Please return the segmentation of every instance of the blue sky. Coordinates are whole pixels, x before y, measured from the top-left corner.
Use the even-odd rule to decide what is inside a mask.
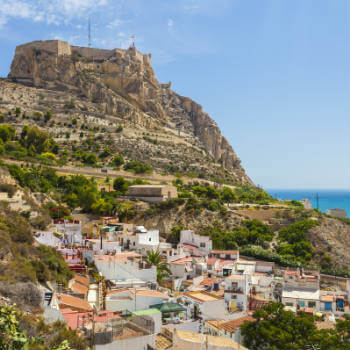
[[[20,0],[0,0],[0,76],[7,75],[16,45],[33,40],[58,38],[76,45],[87,45],[87,17],[92,15],[92,46],[104,48],[129,47],[130,35],[134,35],[137,48],[145,53],[152,53],[152,60],[158,79],[162,82],[171,81],[174,90],[199,102],[218,124],[241,159],[243,165],[255,183],[268,188],[350,188],[350,2],[346,0],[124,0],[42,0],[38,1]]]

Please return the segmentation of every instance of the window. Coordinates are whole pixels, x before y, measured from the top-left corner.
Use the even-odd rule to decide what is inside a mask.
[[[231,299],[237,299],[237,295],[233,294],[232,293]]]
[[[135,246],[135,242],[133,242],[133,246]]]
[[[151,238],[149,238],[149,242],[151,242]]]
[[[203,243],[200,243],[200,247],[206,247],[206,246],[205,242],[201,242]]]
[[[293,307],[294,306],[293,303],[286,303],[286,306]]]
[[[308,307],[315,307],[316,305],[316,303],[314,302],[308,302]]]

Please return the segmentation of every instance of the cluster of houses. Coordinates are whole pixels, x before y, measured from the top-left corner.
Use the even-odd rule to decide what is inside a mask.
[[[81,221],[55,220],[50,231],[34,233],[38,243],[53,246],[60,252],[76,276],[65,286],[57,286],[45,291],[44,305],[45,317],[51,321],[58,319],[65,320],[70,328],[84,332],[98,349],[116,348],[121,349],[175,349],[182,348],[201,349],[204,340],[211,349],[244,349],[240,328],[243,323],[253,321],[252,312],[272,301],[282,302],[286,308],[295,312],[299,310],[332,320],[349,312],[350,280],[321,275],[318,271],[279,268],[273,263],[240,256],[237,250],[214,250],[209,236],[201,236],[190,230],[181,230],[179,243],[175,245],[161,241],[158,230],[149,230],[144,227],[119,222],[116,217],[102,217],[94,229],[94,238],[88,238],[81,234]],[[168,266],[171,273],[169,278],[159,284],[157,280],[157,267],[147,264],[146,255],[152,251],[158,251]]]

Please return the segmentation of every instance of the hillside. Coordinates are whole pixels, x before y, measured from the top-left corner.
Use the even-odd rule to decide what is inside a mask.
[[[159,174],[180,173],[221,182],[242,185],[254,185],[240,164],[239,159],[228,142],[222,135],[216,123],[203,111],[201,106],[190,99],[179,95],[171,89],[171,84],[162,84],[158,82],[151,64],[151,55],[143,55],[133,47],[126,49],[103,50],[71,46],[67,43],[59,41],[39,41],[17,46],[8,79],[0,81],[0,112],[5,116],[4,120],[19,128],[24,124],[41,126],[52,135],[55,141],[72,151],[72,145],[77,146],[92,138],[96,146],[93,151],[98,154],[107,146],[111,155],[100,163],[106,165],[111,156],[117,154],[129,160],[140,160],[150,165]],[[50,111],[50,118],[45,118],[46,111]]]

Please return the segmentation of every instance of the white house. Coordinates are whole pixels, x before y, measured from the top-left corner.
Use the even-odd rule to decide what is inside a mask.
[[[53,222],[54,226],[55,226],[58,233],[66,235],[69,243],[81,243],[82,241],[82,237],[81,233],[82,227],[82,222],[79,220],[71,220],[55,219]]]
[[[195,272],[193,268],[193,258],[191,257],[184,257],[170,262],[169,267],[171,274],[173,278],[181,278],[185,280],[194,277]]]
[[[136,311],[149,309],[153,305],[160,304],[168,301],[169,297],[163,293],[155,290],[145,289],[116,289],[118,290],[113,290],[107,293],[105,301],[107,309],[113,311],[127,311],[132,312]]]
[[[150,283],[156,283],[157,277],[156,266],[148,267],[140,261],[140,255],[136,253],[118,253],[114,255],[94,255],[94,261],[97,269],[106,279],[111,280],[118,286],[127,286],[136,284],[140,285]]]
[[[210,254],[209,253],[212,249],[212,242],[209,237],[210,236],[203,236],[195,234],[194,231],[190,230],[182,230],[180,233],[180,243],[182,244],[186,244],[191,245],[196,247],[201,251],[206,254]]]
[[[246,311],[248,303],[248,299],[251,287],[251,276],[246,274],[233,274],[225,279],[225,290],[224,294],[225,302],[230,305],[230,309],[235,309],[237,308],[243,311]]]
[[[214,294],[203,291],[195,291],[183,293],[182,298],[182,303],[186,306],[187,310],[187,318],[195,318],[200,317],[204,320],[222,318],[226,313],[226,307],[224,299]]]
[[[34,235],[35,240],[40,244],[53,247],[58,247],[58,246],[61,242],[59,238],[55,236],[53,232],[49,231],[39,231],[41,232],[36,232]]]
[[[282,293],[282,303],[286,306],[290,308],[294,311],[305,308],[312,308],[317,312],[320,308],[320,293],[319,289],[301,288],[293,287],[295,288],[288,287],[284,287]]]

